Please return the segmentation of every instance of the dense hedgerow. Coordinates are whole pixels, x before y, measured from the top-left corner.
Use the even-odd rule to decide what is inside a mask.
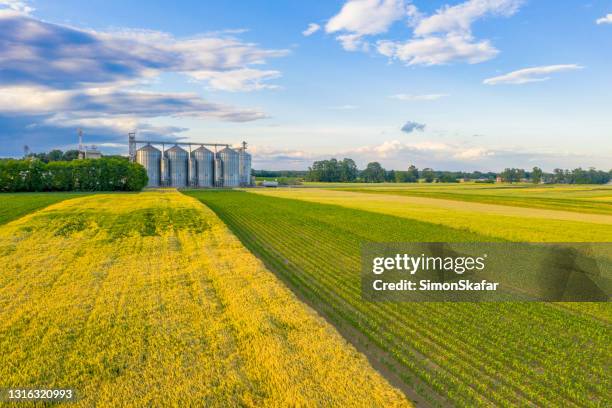
[[[41,191],[139,191],[146,185],[148,180],[145,169],[141,165],[117,158],[101,158],[70,161],[59,161],[47,163],[35,159],[19,160],[0,160],[0,191],[8,192]]]

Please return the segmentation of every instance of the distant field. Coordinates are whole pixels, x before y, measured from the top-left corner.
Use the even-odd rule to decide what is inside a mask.
[[[490,237],[496,237],[515,241],[538,242],[605,242],[612,241],[612,215],[573,212],[468,202],[453,200],[444,200],[426,197],[416,197],[388,194],[373,194],[362,192],[339,191],[327,189],[303,188],[288,188],[286,189],[260,189],[250,190],[257,194],[275,197],[296,199],[312,202],[337,205],[350,208],[380,213],[427,222],[470,231]]]
[[[64,200],[87,195],[87,193],[74,193],[68,192],[66,193],[0,193],[0,225],[4,224],[36,210],[43,208],[47,206]]]
[[[329,325],[299,300],[241,244],[214,213],[196,200],[173,191],[132,194],[98,194],[58,203],[0,227],[0,387],[74,387],[79,398],[75,406],[278,406],[409,406],[409,401],[370,366],[368,362]],[[60,197],[49,193],[47,203]],[[3,203],[11,200],[6,194]]]
[[[520,230],[519,235],[553,240],[569,229],[575,240],[591,240],[595,228],[600,237],[611,237],[611,226],[564,221],[548,224],[547,220],[527,219],[522,229],[513,216],[510,223],[503,222],[490,229],[469,227],[483,216],[463,218],[458,228],[450,227],[454,211],[431,213],[417,219],[407,215],[397,216],[386,210],[384,203],[368,204],[368,200],[387,198],[376,195],[337,192],[326,190],[294,189],[253,193],[224,191],[193,191],[186,193],[198,198],[218,214],[250,250],[259,256],[295,290],[307,299],[365,350],[380,359],[408,385],[435,405],[448,403],[459,406],[531,406],[560,407],[605,406],[611,399],[608,365],[612,358],[610,329],[611,311],[609,304],[475,303],[372,303],[361,300],[360,273],[360,244],[364,242],[441,241],[487,241],[517,237],[513,228]],[[325,201],[326,191],[330,202],[339,204],[344,193],[343,205],[322,204],[313,201]],[[404,204],[392,205],[394,211],[405,211]],[[485,217],[486,223],[500,217]],[[481,235],[473,230],[487,231]]]
[[[378,194],[385,194],[436,198],[493,204],[527,207],[612,215],[612,187],[600,186],[539,186],[525,185],[511,186],[464,184],[429,185],[417,184],[404,184],[399,187],[393,187],[386,185],[380,188],[373,185],[365,187],[339,187],[337,190]]]

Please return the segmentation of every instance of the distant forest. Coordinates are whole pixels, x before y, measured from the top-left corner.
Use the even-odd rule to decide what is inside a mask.
[[[412,165],[405,170],[387,170],[377,162],[369,162],[365,169],[359,169],[353,160],[349,158],[338,160],[334,158],[328,160],[315,161],[307,171],[281,171],[253,170],[253,176],[264,178],[293,178],[321,182],[358,182],[371,183],[394,182],[424,182],[428,183],[437,182],[449,182],[472,181],[480,183],[493,183],[500,177],[501,181],[510,183],[515,182],[576,184],[607,184],[612,178],[612,170],[603,171],[592,168],[586,169],[578,168],[570,170],[566,169],[556,169],[551,173],[544,172],[538,167],[528,170],[517,168],[506,168],[501,173],[476,171],[472,172],[435,170],[431,168],[419,169]]]

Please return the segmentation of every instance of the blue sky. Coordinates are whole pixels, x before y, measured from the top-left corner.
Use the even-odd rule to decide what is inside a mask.
[[[174,2],[170,8],[166,1],[0,1],[0,156],[19,156],[25,143],[34,151],[74,148],[77,128],[83,128],[87,143],[97,143],[105,153],[126,153],[126,134],[134,128],[143,139],[250,142],[256,169],[303,169],[321,157],[353,157],[361,167],[375,159],[388,168],[403,169],[411,165],[452,170],[497,170],[507,167],[594,167],[612,168],[612,57],[612,1],[579,1],[521,0],[410,1],[406,0]]]

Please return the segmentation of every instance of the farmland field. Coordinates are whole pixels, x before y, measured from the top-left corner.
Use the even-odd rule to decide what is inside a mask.
[[[86,195],[86,193],[55,193],[51,194],[47,193],[2,193],[0,196],[0,225],[4,224],[12,220],[31,212],[45,207],[51,204],[65,200]]]
[[[300,406],[308,405],[377,406],[409,406],[407,399],[370,366],[366,358],[349,345],[334,328],[301,302],[241,244],[213,212],[194,199],[171,190],[133,194],[98,194],[57,203],[0,226],[0,387],[72,387],[79,395],[75,406]],[[2,195],[2,203],[20,199],[10,195]]]
[[[367,242],[451,241],[492,241],[501,239],[533,241],[611,241],[612,229],[608,216],[601,214],[584,214],[589,221],[583,222],[580,213],[521,208],[511,216],[461,209],[464,204],[458,201],[455,208],[410,203],[410,197],[313,189],[291,189],[286,190],[252,190],[244,192],[194,191],[188,193],[211,207],[252,252],[256,254],[294,290],[305,298],[366,352],[375,355],[404,381],[434,405],[479,406],[556,406],[560,407],[607,406],[611,402],[609,364],[612,359],[609,304],[486,303],[370,303],[362,300],[360,281],[360,243]]]
[[[612,215],[612,187],[604,186],[547,186],[519,185],[497,186],[473,184],[448,184],[444,185],[404,184],[400,187],[388,185],[381,187],[373,186],[359,187],[355,185],[348,187],[338,187],[338,190],[368,193],[420,197],[426,197],[473,202],[558,210]]]
[[[480,203],[424,197],[415,197],[391,194],[372,194],[364,192],[341,191],[317,188],[290,188],[288,189],[258,189],[252,191],[259,194],[335,205],[411,219],[467,230],[490,237],[497,237],[513,241],[536,242],[607,242],[612,240],[612,215],[587,213]]]

